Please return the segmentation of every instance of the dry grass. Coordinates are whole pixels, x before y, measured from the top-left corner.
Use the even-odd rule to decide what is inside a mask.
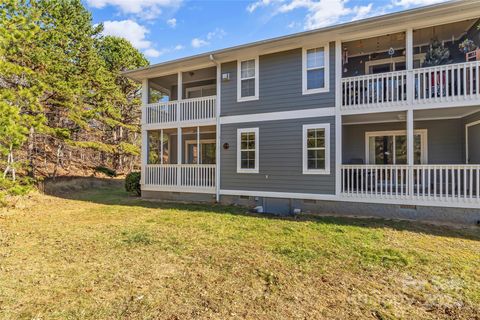
[[[290,220],[244,214],[239,208],[157,204],[131,198],[116,186],[77,192],[75,198],[42,196],[34,207],[11,210],[0,215],[0,319],[241,319],[340,319],[353,318],[380,319],[411,318],[434,319],[440,318],[478,319],[480,312],[480,230],[454,230],[415,223],[326,218]]]

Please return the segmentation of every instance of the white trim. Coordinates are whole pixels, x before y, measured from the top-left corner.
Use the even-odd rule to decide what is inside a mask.
[[[200,148],[202,148],[201,144],[214,144],[216,143],[216,139],[200,139],[199,141],[195,140],[185,140],[185,159],[186,161],[189,157],[189,152],[188,145],[193,144],[197,144],[198,141],[200,145]],[[203,164],[203,162],[201,158],[198,164]],[[199,159],[201,156],[201,149],[199,152]]]
[[[478,209],[478,203],[460,202],[455,201],[447,202],[426,200],[394,199],[367,198],[360,196],[346,196],[342,194],[338,196],[334,195],[326,194],[298,193],[282,192],[255,191],[251,190],[232,190],[220,189],[220,194],[222,195],[243,196],[290,199],[313,200],[333,201],[344,202],[375,203],[381,204],[404,205],[429,206],[436,207],[461,208],[471,208]]]
[[[322,45],[310,47],[303,47],[302,50],[302,95],[311,94],[329,92],[329,80],[330,76],[329,65],[329,44],[328,42]],[[324,87],[315,89],[307,89],[307,51],[312,49],[321,48],[323,47],[324,51],[324,56],[325,60],[323,70],[324,68]]]
[[[257,100],[259,99],[259,56],[255,56],[257,57],[248,58],[248,59],[237,60],[237,102],[241,102]],[[244,80],[252,79],[252,77],[250,78],[242,79],[241,76],[241,63],[247,61],[251,61],[249,60],[254,60],[255,64],[255,75],[253,78],[255,81],[255,96],[241,97],[241,81]]]
[[[215,88],[216,86],[216,84],[209,84],[211,85],[206,85],[190,87],[185,89],[186,91],[185,93],[186,97],[184,98],[189,99],[193,99],[195,98],[190,98],[188,97],[188,93],[192,91],[199,90],[199,89],[201,90],[209,88]],[[207,96],[203,96],[203,94],[202,93],[201,97],[205,97]]]
[[[237,173],[259,173],[259,129],[258,127],[256,128],[241,128],[237,129]],[[241,168],[241,134],[244,133],[250,133],[253,132],[255,136],[255,168],[251,169],[249,169]]]
[[[235,116],[225,116],[220,118],[220,124],[230,124],[250,122],[272,121],[277,120],[299,119],[306,118],[311,118],[333,116],[335,115],[335,107],[329,107],[327,108],[318,108],[306,109],[290,111],[274,112],[253,114],[239,115]]]
[[[465,160],[466,164],[469,164],[469,145],[468,132],[469,128],[476,125],[480,125],[480,120],[476,121],[465,124],[465,156],[466,156]]]
[[[341,165],[343,161],[343,148],[342,144],[343,140],[343,119],[341,114],[342,92],[341,77],[342,79],[342,42],[337,40],[335,43],[335,193],[337,196],[340,195],[342,186],[342,172]]]
[[[326,175],[330,174],[330,123],[324,123],[322,124],[313,124],[303,125],[302,136],[303,134],[302,141],[302,156],[303,170],[303,174],[321,174]],[[308,169],[308,158],[307,133],[308,129],[324,129],[324,136],[325,144],[324,148],[325,154],[325,169]]]
[[[369,137],[386,136],[403,136],[401,135],[407,136],[407,130],[389,130],[387,131],[371,131],[365,132],[365,162],[367,165],[370,164],[369,153]],[[421,164],[428,164],[428,129],[414,129],[414,135],[420,135],[421,139]],[[394,154],[395,156],[395,151]]]

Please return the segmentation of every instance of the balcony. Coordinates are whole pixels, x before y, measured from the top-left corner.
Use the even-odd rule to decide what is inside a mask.
[[[144,106],[143,113],[143,123],[146,125],[160,125],[169,126],[195,124],[202,125],[215,123],[216,115],[216,96],[205,96],[207,97],[194,98],[176,101],[151,103]]]
[[[464,203],[476,206],[480,205],[480,165],[415,165],[411,166],[405,165],[342,165],[342,195],[346,197],[377,199],[397,199],[419,201],[435,201],[447,203]]]
[[[342,43],[342,52],[341,109],[346,114],[405,110],[407,105],[417,109],[468,106],[480,104],[480,33],[479,29],[480,19],[471,19],[448,24],[406,31]]]
[[[418,109],[424,106],[434,106],[440,104],[444,105],[467,102],[480,103],[480,93],[479,89],[480,79],[480,61],[473,61],[432,67],[415,69],[410,71],[400,71],[352,77],[342,79],[342,109],[346,111],[355,110],[369,110],[379,108],[387,108],[407,105],[410,103],[407,98],[409,94],[408,90],[412,90],[413,102]],[[411,86],[408,85],[408,73],[412,74]]]
[[[183,192],[210,193],[215,193],[216,173],[216,165],[188,164],[165,164],[161,165],[146,165],[145,170],[145,174],[144,185],[142,186],[142,190],[160,191]]]

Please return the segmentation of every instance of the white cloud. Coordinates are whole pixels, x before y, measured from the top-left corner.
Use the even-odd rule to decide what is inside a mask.
[[[206,37],[209,40],[216,39],[214,38],[222,39],[226,34],[226,33],[223,29],[219,28],[217,28],[213,31],[208,33]]]
[[[246,9],[247,11],[251,13],[255,11],[257,9],[261,7],[265,7],[271,4],[274,0],[259,0],[255,2],[248,5]]]
[[[88,5],[95,8],[103,8],[107,6],[114,6],[119,8],[122,13],[127,14],[135,14],[145,19],[153,19],[157,17],[162,12],[161,8],[170,8],[174,9],[178,8],[181,4],[183,0],[86,0]]]
[[[209,44],[210,43],[202,39],[199,38],[195,38],[191,40],[191,44],[193,46],[191,47],[198,48],[205,46]]]
[[[147,57],[151,57],[155,58],[158,57],[162,54],[163,54],[162,52],[152,48],[145,50],[144,53]]]
[[[210,44],[211,41],[215,39],[221,39],[227,34],[224,30],[220,28],[216,28],[214,31],[208,32],[205,38],[195,38],[191,40],[191,46],[194,48],[199,48]]]
[[[448,0],[394,0],[392,1],[393,5],[398,6],[404,7],[406,8],[416,6],[421,6],[434,4],[447,1]]]
[[[248,12],[252,13],[262,7],[269,7],[272,16],[279,14],[286,14],[296,10],[302,10],[306,11],[305,17],[303,23],[304,29],[313,29],[335,24],[340,22],[358,20],[393,11],[397,8],[407,8],[438,3],[448,1],[446,0],[388,0],[388,3],[380,6],[374,6],[375,1],[363,5],[349,6],[349,0],[258,0],[249,4],[246,8]],[[296,28],[298,22],[292,22],[287,25],[288,28]]]
[[[179,44],[175,46],[174,49],[176,51],[182,50],[186,47],[180,44]]]
[[[177,22],[176,18],[170,18],[172,19],[169,19],[165,22],[167,22],[167,25],[171,26],[169,27],[175,28],[177,23]]]
[[[149,32],[149,30],[143,26],[132,20],[128,19],[129,20],[115,21],[107,21],[103,22],[104,28],[103,34],[115,36],[123,38],[131,42],[134,47],[138,49],[149,49],[151,46],[151,41],[146,40],[146,36]]]

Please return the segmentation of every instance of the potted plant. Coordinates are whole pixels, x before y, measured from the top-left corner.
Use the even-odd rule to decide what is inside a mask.
[[[462,53],[466,54],[473,51],[477,49],[477,47],[473,41],[467,38],[459,44],[459,49]]]

